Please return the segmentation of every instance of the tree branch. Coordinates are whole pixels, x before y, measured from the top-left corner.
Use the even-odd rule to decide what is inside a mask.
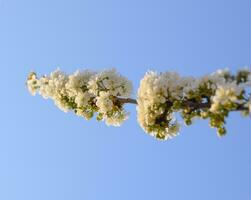
[[[130,103],[131,104],[136,104],[137,106],[137,100],[130,98],[125,98],[115,97],[118,102],[122,104]]]
[[[211,103],[209,102],[201,103],[203,102],[195,102],[189,101],[185,101],[181,104],[184,106],[188,107],[192,109],[200,109],[209,108],[211,107]],[[125,103],[133,104],[137,105],[138,104],[136,99],[128,98],[124,98],[116,97],[116,100],[122,104],[127,104]],[[231,111],[248,111],[248,108],[243,106],[245,105],[243,104],[240,105],[235,109]],[[168,106],[172,106],[173,104],[174,103],[169,101],[167,102]]]

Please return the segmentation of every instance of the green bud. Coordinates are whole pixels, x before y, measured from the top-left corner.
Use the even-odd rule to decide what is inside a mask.
[[[101,113],[99,113],[96,117],[97,120],[100,121],[103,119],[103,114]]]
[[[190,118],[186,118],[184,121],[187,126],[188,126],[192,124],[192,120]]]
[[[209,117],[209,113],[207,112],[201,112],[200,115],[203,119],[205,119]]]
[[[221,137],[225,135],[226,135],[226,129],[224,127],[220,127],[217,129],[217,133],[219,137]]]

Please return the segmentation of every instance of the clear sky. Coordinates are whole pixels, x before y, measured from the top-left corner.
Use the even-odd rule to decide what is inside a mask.
[[[0,87],[1,91],[0,160],[0,200],[87,200],[170,199],[174,200],[251,199],[251,118],[243,118],[237,113],[231,114],[227,121],[228,135],[223,138],[218,138],[215,130],[210,128],[207,121],[198,121],[190,127],[184,127],[178,137],[164,142],[158,141],[144,133],[137,123],[134,105],[127,105],[132,117],[119,128],[107,127],[103,122],[87,121],[71,113],[65,114],[54,106],[53,102],[44,100],[39,96],[31,97],[25,87],[25,78],[32,69],[41,74],[47,74],[58,67],[67,72],[85,68],[99,70],[115,67],[133,82],[135,95],[141,78],[148,69],[160,71],[177,71],[182,74],[199,76],[226,67],[234,71],[245,65],[251,66],[251,0],[245,0],[189,0],[128,0],[124,1],[108,0],[0,0],[0,68],[1,72]]]

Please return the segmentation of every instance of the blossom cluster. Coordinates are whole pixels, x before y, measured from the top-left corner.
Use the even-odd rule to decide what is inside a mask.
[[[99,72],[93,72],[88,70],[78,71],[70,75],[65,74],[59,70],[54,71],[48,76],[37,77],[36,73],[33,72],[29,74],[26,84],[28,89],[32,95],[39,94],[46,99],[51,98],[60,109],[66,112],[72,110],[78,115],[88,119],[92,118],[96,112],[96,120],[104,120],[107,125],[119,126],[128,117],[128,113],[125,111],[121,102],[117,100],[117,97],[126,98],[130,97],[132,92],[132,83],[120,74],[114,69]]]
[[[251,84],[251,72],[246,68],[237,72],[236,75],[232,75],[227,69],[217,71],[217,72],[199,78],[189,77],[183,77],[176,73],[172,72],[159,73],[152,71],[147,72],[141,81],[138,91],[138,104],[137,108],[138,116],[138,121],[142,128],[149,134],[159,139],[167,139],[177,135],[179,132],[180,125],[175,118],[179,112],[186,125],[191,125],[193,118],[198,118],[209,119],[211,127],[217,128],[217,133],[221,136],[226,133],[225,126],[225,119],[230,111],[239,110],[246,114],[251,113],[251,100],[247,93],[247,89]]]

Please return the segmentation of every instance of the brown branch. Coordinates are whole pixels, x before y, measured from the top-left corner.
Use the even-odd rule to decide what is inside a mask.
[[[249,111],[249,108],[248,107],[244,107],[244,105],[239,105],[236,110],[239,111]]]
[[[137,100],[129,98],[124,98],[116,97],[116,100],[122,104],[129,103],[138,105],[137,104]]]
[[[183,104],[185,106],[187,106],[193,109],[198,109],[209,108],[211,107],[211,103],[209,102],[201,103],[203,102],[198,102],[184,101]],[[243,105],[245,104],[239,104],[237,108],[232,110],[233,111],[246,111],[250,110],[248,108]]]
[[[188,107],[192,109],[202,109],[209,108],[211,107],[211,103],[209,102],[201,103],[203,102],[195,102],[189,101],[187,100],[182,103],[183,106]],[[116,97],[116,100],[122,104],[124,104],[128,103],[138,105],[137,100],[130,98],[124,98]],[[248,111],[248,108],[243,105],[245,104],[242,104],[240,105],[235,109],[231,111]],[[168,101],[167,103],[170,108],[173,104],[173,102]]]

